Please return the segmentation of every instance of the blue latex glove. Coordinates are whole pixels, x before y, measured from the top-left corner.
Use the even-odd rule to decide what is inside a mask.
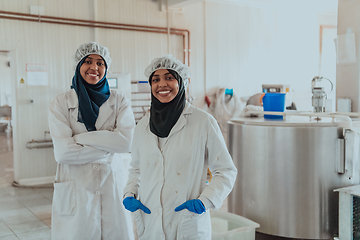
[[[185,202],[179,206],[175,208],[175,212],[178,212],[184,209],[187,209],[192,212],[198,214],[203,214],[201,213],[205,212],[205,207],[202,202],[201,200],[197,199],[192,199]]]
[[[126,209],[132,212],[134,212],[140,209],[147,214],[149,214],[152,212],[138,200],[133,197],[127,197],[123,200],[123,204]]]

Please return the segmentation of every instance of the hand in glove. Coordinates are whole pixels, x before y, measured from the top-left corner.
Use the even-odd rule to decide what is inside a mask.
[[[201,213],[205,212],[205,207],[201,200],[197,199],[192,199],[185,202],[179,206],[175,208],[175,212],[178,212],[184,209],[187,209],[192,212],[198,214],[203,214]]]
[[[132,212],[134,212],[140,209],[147,214],[149,214],[152,212],[138,200],[133,197],[127,197],[123,200],[123,204],[126,209]]]

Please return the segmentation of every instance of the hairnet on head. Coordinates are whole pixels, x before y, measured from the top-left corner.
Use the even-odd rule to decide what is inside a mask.
[[[109,51],[107,47],[102,46],[95,42],[91,42],[89,43],[83,44],[79,46],[79,47],[76,51],[75,56],[74,54],[75,68],[81,60],[86,56],[93,54],[95,54],[99,55],[103,58],[106,63],[107,68],[108,70],[111,64],[111,60]]]
[[[155,58],[145,70],[144,75],[148,78],[148,80],[151,75],[151,74],[160,69],[170,69],[176,71],[181,77],[183,81],[185,88],[186,88],[188,84],[188,80],[190,77],[190,72],[189,67],[178,60],[173,56],[170,54],[168,54],[160,58]]]

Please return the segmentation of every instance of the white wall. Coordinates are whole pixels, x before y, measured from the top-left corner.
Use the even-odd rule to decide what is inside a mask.
[[[341,62],[337,64],[337,78],[339,82],[336,93],[337,93],[337,98],[350,98],[352,102],[352,112],[360,112],[360,76],[359,72],[360,66],[359,67],[360,49],[360,8],[360,1],[355,1],[339,0],[338,31],[338,35],[344,35],[348,33],[355,34],[355,39],[356,51],[355,55],[356,57],[356,61],[350,62]]]
[[[47,122],[49,102],[53,100],[55,96],[70,89],[71,81],[74,72],[71,58],[80,44],[91,41],[96,41],[108,47],[113,61],[110,71],[131,73],[132,80],[144,80],[143,71],[153,58],[161,56],[167,53],[167,36],[163,34],[128,31],[99,29],[42,23],[0,19],[0,50],[10,50],[16,58],[14,62],[17,66],[16,77],[16,124],[14,134],[15,180],[20,182],[23,180],[51,176],[55,174],[56,163],[54,159],[52,149],[27,149],[25,144],[33,139],[38,140],[44,139],[45,131],[49,131]],[[30,5],[37,5],[44,6],[46,16],[52,16],[134,24],[166,27],[166,12],[160,12],[158,4],[147,0],[110,0],[104,1],[82,0],[54,0],[50,1],[44,0],[35,1],[29,0],[0,0],[0,10],[29,13]],[[186,11],[170,13],[170,23],[172,27],[188,29],[193,32],[192,39],[192,59],[194,63],[193,78],[201,82],[203,72],[200,60],[200,74],[195,70],[199,65],[196,60],[199,54],[203,56],[202,35],[200,30],[200,43],[197,43],[196,24],[191,26],[197,17],[197,7],[202,13],[202,3]],[[48,86],[28,86],[25,65],[30,64],[47,64],[49,82]],[[171,53],[180,59],[183,59],[182,36],[170,36]],[[20,84],[21,77],[25,80],[25,84]]]
[[[287,83],[293,87],[303,105],[303,110],[309,107],[306,101],[311,98],[310,83],[312,77],[318,74],[319,44],[319,26],[317,15],[323,9],[300,4],[287,3],[286,0],[271,1],[270,5],[265,1],[256,5],[224,1],[220,3],[216,1],[199,2],[185,6],[170,13],[170,27],[188,29],[191,34],[191,74],[190,95],[195,98],[194,104],[204,108],[205,91],[217,86],[233,87],[239,96],[250,96],[261,91],[261,84],[272,83]],[[44,138],[44,132],[48,130],[47,120],[49,103],[56,95],[69,89],[73,73],[71,57],[79,45],[85,42],[96,41],[108,47],[113,61],[110,71],[119,73],[123,72],[130,73],[132,80],[144,80],[143,71],[151,60],[167,53],[167,36],[162,34],[90,28],[0,19],[0,50],[11,50],[16,60],[16,102],[16,133],[14,145],[15,157],[15,180],[54,176],[56,163],[51,149],[28,150],[25,146],[27,141]],[[72,18],[166,27],[166,12],[160,11],[158,3],[148,0],[37,0],[0,0],[0,10],[29,13],[29,5],[40,5],[45,7],[45,15]],[[34,87],[19,83],[21,78],[27,80],[25,67],[27,63],[46,64],[48,68],[49,86]],[[183,55],[182,36],[170,36],[170,49],[172,54],[181,59]],[[316,1],[298,1],[312,3]],[[30,98],[34,103],[29,103]]]
[[[218,85],[235,89],[240,96],[249,96],[261,92],[261,84],[290,84],[293,90],[293,100],[301,111],[311,111],[311,81],[313,77],[319,75],[319,33],[320,25],[318,16],[328,10],[328,6],[321,0],[323,8],[315,3],[318,1],[284,1],[278,0],[264,5],[239,4],[232,2],[220,3],[212,2],[206,3],[206,86],[208,90]],[[321,24],[331,24],[336,23],[336,15],[332,14],[322,20]]]
[[[8,67],[8,63],[10,60],[8,53],[4,52],[0,52],[0,106],[4,105],[8,105],[11,106],[11,71],[9,65]]]

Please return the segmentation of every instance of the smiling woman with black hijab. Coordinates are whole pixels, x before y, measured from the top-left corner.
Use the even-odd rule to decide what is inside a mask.
[[[155,71],[148,79],[152,79],[149,84],[153,85],[158,84],[157,82],[161,73],[164,72],[167,79],[173,80],[177,80],[180,82],[175,81],[171,82],[176,84],[181,87],[180,88],[173,99],[169,101],[163,100],[164,96],[163,95],[171,97],[170,92],[168,95],[165,90],[169,91],[173,89],[165,89],[158,88],[162,91],[160,95],[160,93],[155,91],[151,96],[150,121],[150,129],[153,133],[159,137],[164,138],[168,136],[172,128],[175,124],[180,116],[185,106],[186,101],[185,94],[185,89],[184,85],[180,76],[176,71],[169,69],[161,69],[155,75]],[[156,98],[154,94],[158,96]],[[171,83],[169,84],[171,87]],[[168,73],[165,72],[168,71]]]
[[[150,113],[141,119],[135,129],[134,138],[131,151],[132,157],[129,179],[126,186],[123,203],[126,209],[134,213],[139,239],[164,239],[168,240],[183,239],[211,239],[211,229],[209,208],[218,209],[232,189],[236,177],[237,171],[228,152],[220,129],[215,119],[209,114],[191,105],[185,98],[185,91],[190,76],[189,68],[171,55],[167,55],[161,58],[154,59],[145,71],[151,86],[151,104]],[[207,170],[208,166],[213,175],[211,183],[206,185]]]
[[[81,239],[104,240],[134,239],[131,216],[124,208],[121,202],[123,194],[124,180],[118,181],[126,175],[126,169],[114,169],[116,162],[121,161],[119,153],[129,152],[135,124],[134,117],[128,100],[120,93],[110,90],[106,77],[107,70],[110,66],[111,59],[107,48],[93,42],[79,46],[75,55],[76,70],[72,82],[71,90],[56,97],[50,106],[49,125],[54,147],[55,160],[58,162],[54,187],[51,228],[52,239],[77,240]]]

